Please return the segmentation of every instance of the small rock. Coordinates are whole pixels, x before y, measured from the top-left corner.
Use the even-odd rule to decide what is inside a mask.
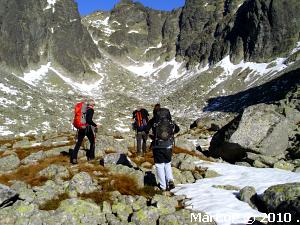
[[[261,162],[262,161],[256,160],[253,162],[253,166],[257,168],[268,168],[268,166]]]
[[[216,172],[212,170],[207,170],[205,173],[204,177],[207,178],[212,178],[220,176],[221,175]]]
[[[159,209],[152,206],[145,208],[133,213],[131,220],[134,224],[141,225],[151,225],[156,224],[156,222],[158,219],[160,214]]]
[[[195,179],[191,171],[183,171],[182,174],[186,179],[187,183],[194,183],[195,181]]]
[[[251,166],[249,163],[245,162],[236,162],[235,165],[248,167],[252,167]]]
[[[239,193],[239,196],[240,200],[245,202],[249,204],[252,208],[257,210],[257,208],[255,204],[257,196],[256,191],[254,187],[247,186],[243,188],[242,188]]]
[[[295,167],[294,165],[283,160],[281,160],[279,161],[274,164],[274,168],[282,169],[284,170],[293,171]]]

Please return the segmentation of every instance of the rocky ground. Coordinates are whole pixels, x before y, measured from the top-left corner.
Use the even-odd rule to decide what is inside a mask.
[[[152,153],[148,152],[144,158],[136,157],[135,152],[123,138],[119,136],[106,137],[99,135],[97,139],[96,161],[86,162],[85,151],[81,149],[78,166],[69,164],[68,150],[74,146],[73,134],[66,133],[30,136],[21,139],[7,140],[1,140],[0,171],[0,197],[1,201],[0,224],[80,224],[154,224],[156,220],[160,224],[185,224],[190,218],[190,211],[184,208],[185,197],[166,194],[155,190],[155,171],[153,164]],[[204,177],[216,176],[214,174],[193,166],[193,162],[202,159],[208,159],[199,152],[175,148],[172,165],[176,183],[192,183]]]

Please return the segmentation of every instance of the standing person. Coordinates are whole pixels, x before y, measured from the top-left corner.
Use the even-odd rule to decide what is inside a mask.
[[[77,158],[78,152],[81,145],[85,136],[87,136],[90,143],[90,148],[88,152],[87,153],[87,159],[90,160],[95,159],[95,132],[97,132],[97,124],[93,122],[94,109],[95,103],[93,99],[89,99],[87,103],[83,102],[77,104],[76,106],[77,108],[77,105],[81,104],[81,108],[79,109],[82,113],[81,118],[80,125],[75,124],[75,119],[74,120],[74,125],[78,130],[78,137],[77,142],[73,151],[71,152],[70,157],[70,161],[73,165],[78,163]],[[76,107],[75,109],[75,117],[76,119]]]
[[[175,187],[173,175],[171,165],[173,145],[174,143],[174,134],[179,132],[179,127],[172,120],[171,115],[169,110],[165,108],[161,108],[160,104],[156,104],[153,111],[153,118],[149,122],[147,128],[147,132],[149,132],[151,128],[153,132],[153,153],[156,170],[157,174],[157,178],[159,183],[159,188],[164,191],[173,189]]]
[[[134,118],[133,128],[136,132],[137,152],[138,156],[143,156],[146,151],[147,147],[147,140],[148,136],[146,132],[148,121],[149,114],[147,110],[143,108],[139,108],[133,112],[133,120]]]

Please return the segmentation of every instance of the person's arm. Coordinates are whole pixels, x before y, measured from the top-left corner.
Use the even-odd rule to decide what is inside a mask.
[[[94,110],[90,108],[87,110],[86,116],[86,120],[87,124],[91,125],[95,127],[97,127],[97,124],[93,122],[92,118],[93,119]]]
[[[148,134],[153,126],[154,120],[154,118],[152,118],[148,121],[147,126],[145,132]]]

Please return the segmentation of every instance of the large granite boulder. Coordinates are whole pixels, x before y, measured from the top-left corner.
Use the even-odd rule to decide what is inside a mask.
[[[275,105],[260,104],[251,106],[245,109],[242,115],[237,117],[231,122],[225,126],[213,136],[210,148],[210,154],[215,157],[221,157],[227,161],[234,162],[246,157],[246,152],[252,152],[268,156],[276,156],[285,152],[288,147],[288,121],[284,116],[277,111],[277,107]]]

